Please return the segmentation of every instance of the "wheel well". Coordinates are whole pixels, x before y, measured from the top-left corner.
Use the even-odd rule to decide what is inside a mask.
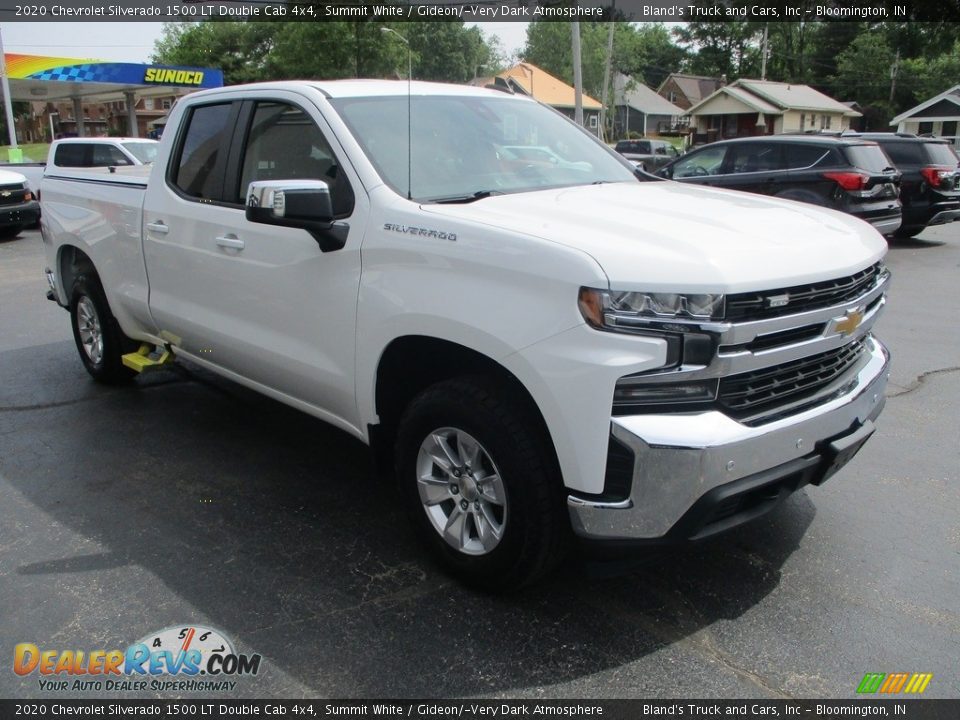
[[[95,266],[89,257],[81,250],[73,246],[64,246],[60,249],[59,258],[60,283],[68,304],[70,300],[70,295],[75,279],[82,274],[96,274]]]
[[[536,403],[524,385],[508,370],[488,356],[453,342],[422,336],[407,336],[393,340],[382,354],[377,372],[375,396],[376,410],[380,419],[380,426],[371,426],[371,442],[381,470],[392,469],[393,443],[400,418],[407,405],[421,392],[435,383],[467,375],[479,375],[495,378],[509,388],[512,398],[518,398],[538,424],[551,453],[557,458],[545,421]]]

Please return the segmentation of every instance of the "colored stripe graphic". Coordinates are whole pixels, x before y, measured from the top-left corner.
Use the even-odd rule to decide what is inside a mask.
[[[885,677],[885,674],[881,673],[866,673],[856,691],[858,693],[864,693],[869,694],[876,693]]]
[[[908,673],[893,673],[888,675],[886,680],[881,687],[879,692],[888,694],[899,693],[908,677]]]
[[[933,673],[866,673],[855,691],[859,694],[871,694],[879,692],[885,694],[896,694],[901,692],[913,694],[923,694],[933,677]]]
[[[907,693],[920,694],[924,692],[927,686],[933,677],[932,673],[914,673],[903,692]]]

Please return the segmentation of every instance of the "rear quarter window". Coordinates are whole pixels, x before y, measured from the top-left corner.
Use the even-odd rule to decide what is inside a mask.
[[[922,154],[921,143],[915,142],[899,142],[894,141],[882,143],[882,146],[884,150],[894,163],[899,166],[911,166],[922,165],[924,161]]]
[[[944,143],[923,143],[924,148],[930,164],[956,166],[960,161],[956,153],[950,146]]]
[[[787,169],[801,169],[813,166],[829,155],[829,149],[821,146],[806,144],[787,144],[784,148],[784,167]]]
[[[54,157],[54,164],[59,167],[84,167],[89,166],[89,160],[85,156],[89,155],[87,146],[76,143],[67,143],[57,147]]]
[[[891,162],[879,145],[873,144],[868,145],[853,145],[845,147],[844,152],[845,156],[852,166],[870,172],[882,172],[891,167]]]

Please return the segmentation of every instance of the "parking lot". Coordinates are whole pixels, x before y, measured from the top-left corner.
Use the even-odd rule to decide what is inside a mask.
[[[714,541],[653,559],[642,567],[610,575],[572,560],[547,582],[512,596],[490,597],[466,589],[444,576],[420,550],[390,486],[376,478],[366,447],[338,430],[187,364],[158,372],[126,388],[99,387],[87,376],[76,354],[67,313],[46,299],[41,240],[34,230],[0,246],[0,697],[44,697],[35,674],[22,679],[10,670],[14,644],[30,641],[43,649],[113,649],[172,625],[201,625],[219,629],[243,652],[264,656],[258,675],[239,678],[231,697],[519,697],[540,698],[696,697],[851,697],[866,672],[933,672],[925,697],[960,697],[960,413],[960,224],[927,230],[916,240],[894,243],[887,260],[895,275],[888,308],[876,331],[894,355],[888,401],[875,435],[856,459],[821,488],[802,489],[773,513]],[[153,697],[147,693],[99,693],[95,696]]]

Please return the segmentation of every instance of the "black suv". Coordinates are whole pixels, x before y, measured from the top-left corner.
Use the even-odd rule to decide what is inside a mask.
[[[901,225],[901,204],[898,198],[900,175],[878,144],[861,138],[797,135],[778,135],[741,138],[716,142],[692,151],[661,169],[656,174],[670,179],[750,192],[809,203],[847,212],[870,223],[882,234],[892,234]]]
[[[936,138],[919,137],[911,134],[887,133],[862,133],[857,137],[877,142],[902,174],[900,198],[903,206],[903,222],[895,236],[904,238],[915,236],[926,227],[960,220],[960,159],[948,141]]]

